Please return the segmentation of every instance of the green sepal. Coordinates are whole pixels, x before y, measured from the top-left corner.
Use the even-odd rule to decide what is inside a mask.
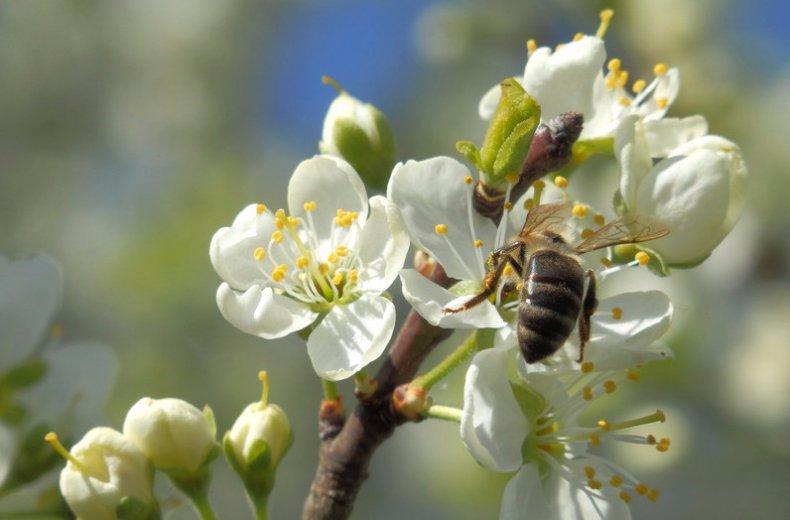
[[[540,107],[536,100],[530,96],[514,78],[507,78],[501,84],[501,95],[500,100],[485,137],[480,154],[480,167],[485,183],[494,187],[503,187],[506,182],[505,177],[510,174],[519,174],[535,130],[540,120]]]
[[[215,415],[211,407],[207,403],[203,408],[202,412],[204,416],[207,420],[211,426],[212,438],[216,439],[217,430],[216,421]],[[216,458],[216,452],[214,456]]]
[[[211,463],[220,453],[220,448],[219,444],[215,444],[207,454],[200,466],[193,471],[179,468],[167,469],[161,469],[167,475],[176,488],[183,492],[195,502],[207,496],[212,476],[210,467]]]
[[[29,387],[40,381],[46,373],[47,367],[45,362],[39,359],[33,359],[14,367],[7,372],[0,380],[0,388],[14,390]]]
[[[613,155],[614,153],[614,139],[611,137],[605,137],[593,139],[576,141],[572,147],[572,153],[576,162],[584,162],[588,156],[596,154]]]
[[[457,151],[463,155],[477,170],[482,170],[482,162],[480,150],[478,148],[473,142],[467,140],[457,141],[455,146]]]
[[[625,264],[633,261],[636,254],[641,251],[645,252],[650,256],[650,260],[647,265],[649,270],[658,276],[665,277],[670,274],[670,266],[666,263],[658,252],[645,246],[638,244],[622,244],[612,248],[612,261],[617,264]]]
[[[247,460],[240,460],[235,452],[228,433],[226,433],[222,443],[224,455],[233,469],[241,479],[248,495],[252,502],[264,507],[269,496],[274,486],[276,468],[272,463],[270,446],[264,440],[260,439],[254,442]]]
[[[119,504],[116,508],[116,514],[119,520],[157,520],[162,518],[158,508],[135,497],[131,496],[125,496],[120,500]]]

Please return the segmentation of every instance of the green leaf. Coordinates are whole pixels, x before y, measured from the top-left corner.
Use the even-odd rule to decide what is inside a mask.
[[[482,168],[480,151],[473,142],[467,140],[457,141],[455,146],[457,151],[463,155],[476,169],[481,170]]]
[[[32,359],[13,368],[6,373],[0,381],[0,386],[11,389],[19,389],[28,387],[33,385],[41,380],[45,374],[47,369],[46,363],[39,359]]]

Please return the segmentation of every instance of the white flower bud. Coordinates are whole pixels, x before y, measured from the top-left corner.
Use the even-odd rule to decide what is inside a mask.
[[[394,162],[394,140],[389,123],[383,113],[371,104],[362,102],[347,93],[333,79],[325,77],[324,81],[338,90],[338,95],[331,103],[325,118],[319,148],[322,153],[342,158],[352,165],[366,183],[380,189],[384,189]]]
[[[156,511],[157,506],[152,491],[153,470],[143,454],[132,442],[119,432],[107,427],[92,428],[68,453],[52,432],[45,439],[62,455],[69,460],[60,474],[60,490],[68,505],[78,518],[97,520],[117,518],[116,510],[124,497],[128,497]]]
[[[257,450],[261,440],[267,444],[272,469],[276,467],[293,442],[292,428],[286,414],[278,405],[268,403],[268,380],[265,372],[260,372],[259,377],[263,384],[263,392],[261,400],[250,404],[246,407],[234,423],[226,438],[237,460],[241,466],[249,466],[258,455]]]
[[[153,463],[159,469],[167,470],[174,469],[192,472],[197,470],[205,461],[216,444],[215,439],[215,426],[211,418],[192,405],[182,400],[173,398],[158,399],[142,398],[128,411],[123,427],[123,432]]]

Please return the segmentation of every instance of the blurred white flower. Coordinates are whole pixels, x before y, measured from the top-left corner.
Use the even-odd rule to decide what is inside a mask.
[[[123,434],[137,446],[143,453],[158,469],[194,472],[204,463],[216,445],[216,427],[212,419],[192,405],[182,400],[174,398],[153,399],[147,397],[141,399],[128,411],[123,426]]]
[[[486,468],[500,472],[517,472],[505,489],[500,514],[501,519],[574,519],[585,518],[628,519],[630,515],[628,504],[638,494],[653,502],[658,496],[658,491],[647,486],[615,463],[590,452],[589,448],[608,440],[636,444],[651,445],[660,452],[667,451],[670,443],[668,438],[657,439],[651,435],[634,435],[623,432],[633,427],[665,421],[664,413],[659,410],[646,416],[619,422],[600,419],[595,427],[580,426],[578,418],[596,398],[614,392],[626,375],[625,371],[583,374],[570,379],[519,370],[523,363],[515,349],[487,349],[476,354],[467,372],[464,391],[464,408],[460,426],[462,439],[473,457]]]
[[[541,120],[545,122],[565,112],[574,111],[584,114],[584,125],[579,141],[590,141],[612,137],[620,121],[628,115],[636,114],[648,121],[661,120],[677,96],[679,88],[679,75],[676,68],[670,68],[662,63],[656,64],[653,70],[655,76],[649,83],[642,79],[634,80],[628,92],[629,74],[618,57],[607,62],[607,74],[602,73],[606,58],[606,51],[603,39],[611,17],[603,12],[601,26],[595,36],[577,34],[571,42],[558,45],[554,51],[548,47],[537,47],[533,39],[528,43],[530,54],[522,77],[515,77],[530,95],[536,98],[541,107]],[[498,85],[491,88],[480,101],[479,112],[482,119],[490,119],[499,101],[500,91]]]
[[[427,252],[443,266],[449,277],[460,281],[449,290],[430,281],[414,269],[404,269],[401,273],[403,294],[416,311],[430,323],[444,328],[463,329],[489,328],[497,330],[493,344],[498,347],[516,346],[516,309],[520,299],[512,297],[501,298],[501,287],[493,302],[486,300],[464,312],[448,314],[443,309],[458,306],[482,286],[487,269],[485,262],[490,252],[502,246],[506,239],[519,232],[526,218],[525,202],[534,202],[534,187],[515,206],[506,201],[506,209],[498,227],[474,211],[472,203],[473,184],[469,170],[456,160],[444,156],[422,161],[412,161],[396,166],[389,184],[388,196],[399,209],[413,242]],[[658,291],[626,293],[602,300],[591,320],[592,332],[585,351],[585,360],[597,370],[619,369],[667,356],[668,350],[656,341],[668,330],[673,309],[666,295]],[[563,348],[543,362],[532,365],[533,370],[555,372],[578,370],[579,344],[574,333]],[[600,225],[602,216],[585,205],[583,214],[569,218],[565,234],[571,244],[586,231]],[[544,185],[545,199],[557,199],[566,195],[555,188]],[[582,257],[586,263],[601,257],[591,253]]]
[[[155,510],[157,506],[152,492],[153,478],[153,471],[148,461],[140,450],[122,434],[110,428],[98,427],[92,429],[68,452],[62,447],[54,434],[48,434],[47,439],[67,460],[67,464],[60,474],[60,491],[71,509],[78,518],[96,520],[113,520],[117,518],[116,510],[123,498],[128,497],[135,499],[143,505]]]
[[[307,340],[307,349],[314,368],[321,377],[332,380],[348,378],[381,355],[392,334],[396,311],[390,300],[381,295],[393,282],[403,264],[409,245],[408,237],[395,208],[384,197],[374,196],[368,201],[363,183],[352,167],[342,160],[327,156],[318,156],[300,163],[289,182],[288,195],[289,216],[283,209],[273,213],[263,204],[248,205],[235,219],[232,226],[220,229],[213,237],[210,248],[211,263],[224,282],[218,289],[217,302],[222,315],[240,330],[265,339],[275,339],[306,328],[311,331]]]
[[[677,134],[671,125],[661,129],[651,128],[633,116],[623,121],[615,136],[615,155],[620,162],[621,172],[619,192],[625,214],[641,214],[655,217],[664,222],[672,230],[669,235],[650,243],[649,247],[660,255],[664,262],[677,266],[693,266],[704,260],[731,230],[739,218],[745,202],[747,170],[739,148],[735,143],[717,135],[703,135],[684,142],[676,142],[673,148],[669,145]],[[653,164],[650,141],[651,130],[653,141],[664,143],[661,147],[667,149],[665,158]]]

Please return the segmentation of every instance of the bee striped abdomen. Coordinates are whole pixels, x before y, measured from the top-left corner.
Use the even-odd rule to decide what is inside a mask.
[[[558,350],[568,338],[576,325],[580,313],[584,283],[584,273],[580,265],[573,257],[551,250],[541,250],[531,255],[525,274],[525,283],[521,293],[521,301],[518,308],[518,321],[517,334],[520,348],[528,363],[533,363],[549,356]]]

